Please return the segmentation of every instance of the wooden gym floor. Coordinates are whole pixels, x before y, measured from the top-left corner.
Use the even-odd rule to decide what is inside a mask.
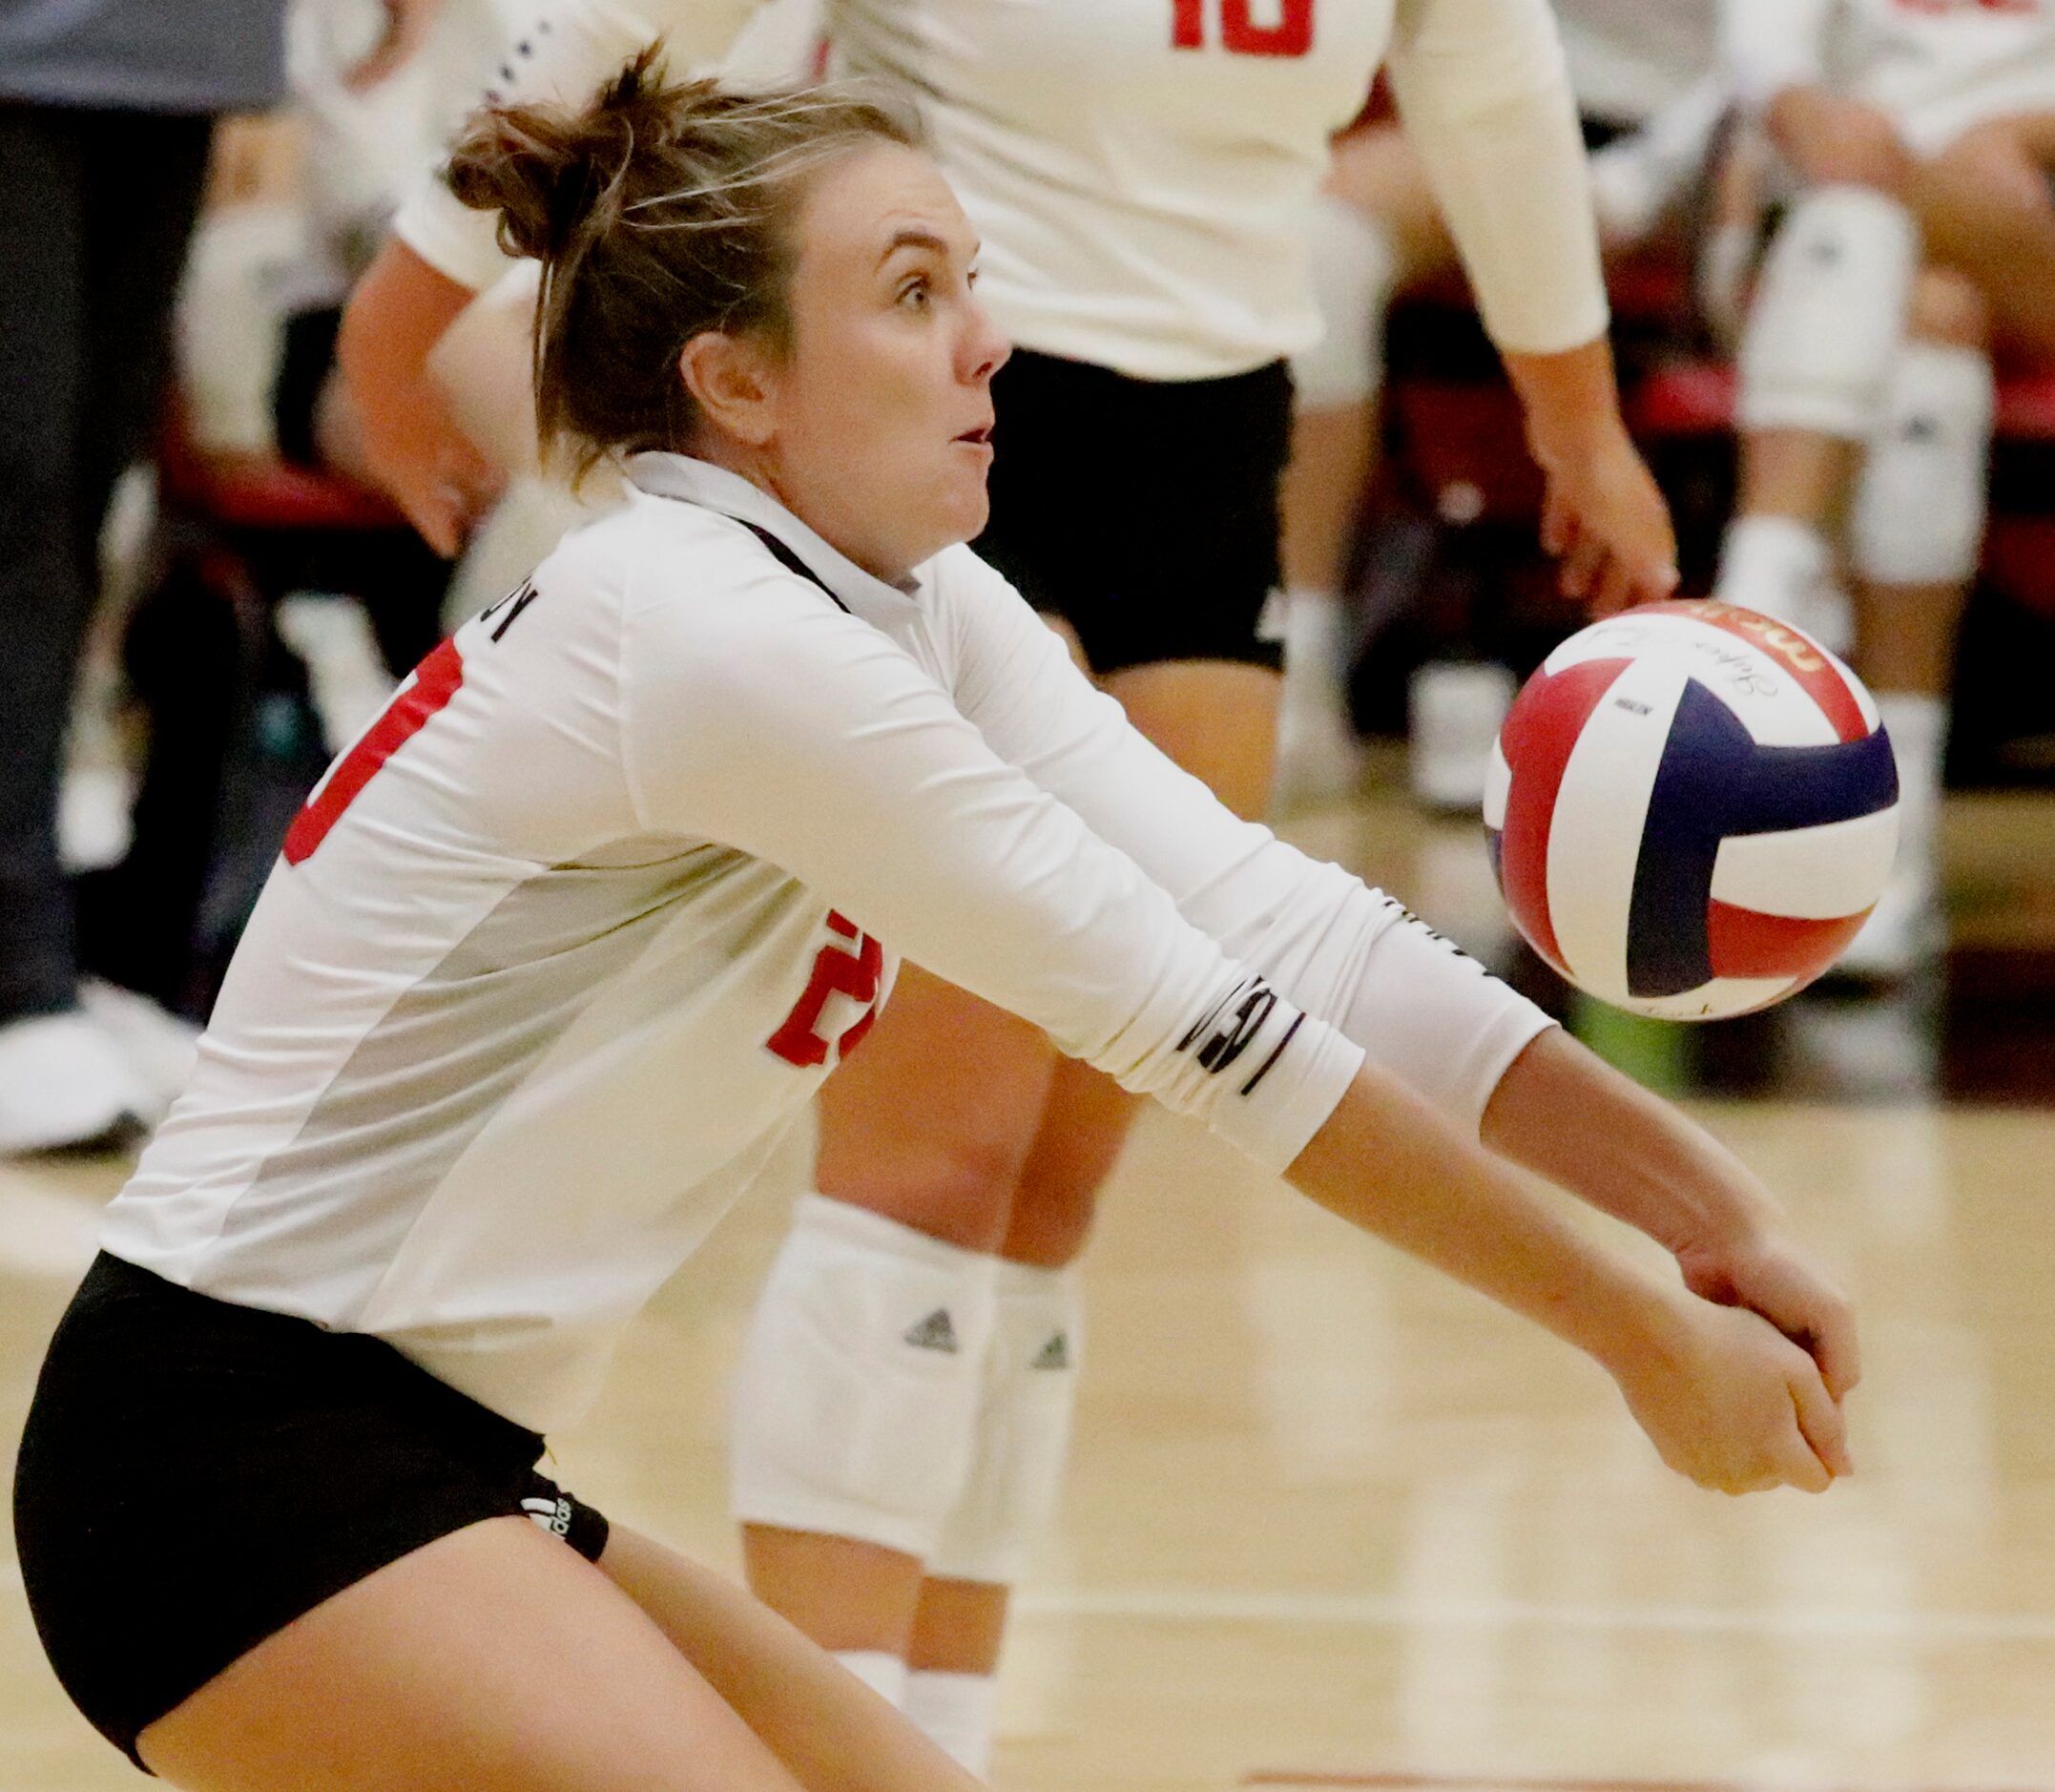
[[[1787,1493],[1731,1503],[1679,1484],[1658,1467],[1602,1376],[1565,1350],[1362,1239],[1162,1115],[1148,1116],[1117,1176],[1087,1269],[1092,1318],[1077,1449],[1063,1519],[1022,1599],[1007,1665],[997,1782],[1012,1792],[1143,1792],[1228,1787],[1521,1788],[2055,1788],[2055,804],[2044,798],[1959,800],[1949,821],[1956,949],[1947,968],[1893,998],[1815,998],[1725,1039],[1596,1024],[1595,1037],[1651,1077],[1698,1095],[1702,1115],[1778,1188],[1859,1296],[1870,1371],[1854,1408],[1859,1476],[1819,1501]],[[722,1506],[721,1385],[791,1181],[749,1199],[642,1322],[592,1421],[555,1441],[559,1473],[600,1506],[722,1563],[735,1558]],[[0,1437],[12,1444],[41,1351],[124,1164],[0,1165]],[[1497,911],[1471,826],[1422,823],[1388,799],[1306,816],[1293,829],[1309,847],[1354,862],[1480,949],[1494,950]],[[82,1792],[141,1783],[65,1704],[36,1649],[10,1552],[0,1564],[0,1792]]]

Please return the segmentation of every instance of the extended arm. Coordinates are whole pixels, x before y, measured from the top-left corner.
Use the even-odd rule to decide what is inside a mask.
[[[961,667],[957,697],[997,749],[1062,799],[1174,896],[1185,915],[1268,974],[1297,1004],[1342,1028],[1378,1067],[1432,1103],[1461,1132],[1653,1238],[1672,1252],[1695,1293],[1757,1311],[1816,1356],[1837,1398],[1857,1379],[1856,1344],[1845,1301],[1807,1261],[1766,1190],[1701,1128],[1551,1027],[1538,1010],[1386,898],[1338,867],[1310,860],[1259,825],[1241,822],[1130,726],[1117,704],[1089,685],[1052,636],[994,572],[965,552],[946,565]]]
[[[1813,1356],[1834,1399],[1842,1400],[1860,1378],[1859,1355],[1853,1316],[1846,1299],[1812,1261],[1774,1198],[1743,1163],[1680,1111],[1609,1066],[1567,1034],[1557,1030],[1536,1037],[1503,1075],[1485,1110],[1482,1135],[1485,1145],[1656,1240],[1675,1256],[1687,1286],[1706,1300],[1756,1311]]]
[[[1808,1357],[1753,1316],[1711,1305],[1635,1269],[1555,1217],[1515,1175],[1322,1023],[1277,1001],[1180,914],[1169,896],[1068,805],[1006,761],[906,654],[796,580],[773,575],[739,583],[712,604],[648,601],[635,607],[623,660],[635,681],[625,705],[626,757],[638,807],[653,827],[716,839],[779,865],[928,968],[1047,1027],[1061,1044],[1167,1104],[1196,1115],[1336,1212],[1569,1340],[1607,1366],[1667,1462],[1704,1485],[1733,1491],[1787,1484],[1818,1490],[1844,1461],[1838,1414]]]
[[[1138,1092],[1202,1119],[1265,1166],[1281,1171],[1331,1111],[1362,1056],[1340,1033],[1301,1011],[1180,914],[1169,896],[1069,807],[998,756],[912,657],[876,629],[835,609],[819,591],[772,566],[750,541],[730,581],[695,565],[709,597],[664,589],[635,602],[623,655],[624,755],[638,813],[653,830],[716,840],[786,869],[868,932],[931,971],[1040,1026],[1063,1048]]]
[[[1786,1484],[1817,1491],[1850,1469],[1840,1413],[1809,1356],[1753,1314],[1710,1304],[1634,1268],[1549,1211],[1505,1165],[1457,1135],[1402,1085],[1367,1068],[1289,1174],[1295,1185],[1333,1212],[1505,1305],[1590,1355],[1612,1375],[1635,1416],[1668,1465],[1704,1486],[1733,1493]]]

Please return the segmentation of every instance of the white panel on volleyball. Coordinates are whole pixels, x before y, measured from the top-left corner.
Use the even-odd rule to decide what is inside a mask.
[[[1787,976],[1755,979],[1719,978],[1677,995],[1659,998],[1639,998],[1627,1005],[1633,1012],[1652,1018],[1693,1021],[1736,1016],[1765,1007],[1788,992],[1796,979]]]
[[[1629,611],[1575,634],[1549,656],[1545,665],[1551,674],[1584,661],[1652,652],[1685,655],[1696,678],[1740,717],[1757,744],[1774,746],[1832,744],[1838,739],[1832,721],[1775,655],[1730,632],[1689,617],[1666,613],[1642,615]],[[1820,656],[1836,667],[1855,692],[1869,728],[1878,725],[1874,704],[1840,661],[1820,648]]]
[[[1625,667],[1585,722],[1565,766],[1549,823],[1546,873],[1549,920],[1564,962],[1577,983],[1604,1000],[1629,1004],[1627,948],[1635,874],[1649,803],[1686,679],[1679,661],[1652,656]]]
[[[1760,913],[1800,919],[1831,920],[1855,915],[1869,907],[1888,877],[1899,838],[1899,813],[1895,805],[1876,813],[1816,826],[1771,833],[1726,836],[1719,845],[1711,888],[1715,901]]]

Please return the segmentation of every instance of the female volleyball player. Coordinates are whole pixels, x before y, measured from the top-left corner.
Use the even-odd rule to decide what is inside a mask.
[[[1383,55],[1527,408],[1572,586],[1611,603],[1666,591],[1671,544],[1663,507],[1618,421],[1580,137],[1545,0],[830,0],[824,14],[842,66],[887,76],[924,109],[940,160],[986,241],[984,295],[1018,351],[994,383],[1003,427],[980,552],[1072,635],[1092,673],[1148,736],[1244,816],[1261,812],[1270,781],[1278,659],[1257,618],[1277,579],[1277,485],[1291,421],[1286,358],[1318,333],[1304,235],[1333,130],[1356,114]],[[1061,1473],[1081,1338],[1070,1264],[1133,1113],[1129,1095],[1020,1018],[909,967],[888,1019],[822,1099],[817,1184],[764,1290],[734,1400],[735,1498],[757,1590],[979,1760],[1008,1588]],[[487,219],[426,184],[357,297],[342,348],[391,486],[431,539],[452,547],[495,474],[459,437],[423,365],[451,317],[507,265]],[[715,8],[703,0],[550,0],[498,71],[500,94],[582,97],[661,28],[689,31]]]
[[[1066,626],[1137,725],[1245,815],[1264,805],[1279,683],[1256,617],[1277,580],[1277,479],[1289,429],[1285,357],[1316,331],[1302,232],[1332,129],[1356,112],[1388,39],[1394,74],[1529,412],[1573,586],[1614,601],[1665,589],[1668,522],[1617,419],[1580,150],[1550,17],[1541,0],[1407,0],[1396,12],[1361,0],[1288,0],[1266,24],[1244,0],[1077,0],[1025,10],[913,0],[882,4],[827,6],[841,61],[893,77],[924,99],[942,158],[988,242],[986,294],[1019,352],[996,382],[1007,423],[981,552]],[[1128,1097],[1022,1022],[909,969],[888,1023],[822,1100],[818,1184],[767,1286],[736,1394],[736,1498],[756,1587],[976,1761],[985,1748],[1007,1593],[1061,1473],[1081,1335],[1069,1265],[1132,1114]],[[488,224],[426,185],[359,297],[344,344],[389,481],[431,538],[452,547],[498,476],[455,431],[423,367],[445,324],[504,264]],[[558,0],[509,49],[497,81],[505,94],[581,94],[659,28],[691,28],[707,6]],[[1317,371],[1323,392],[1361,377],[1360,345],[1340,342]],[[924,1324],[948,1313],[948,1352]],[[838,1299],[853,1278],[876,1298]]]
[[[483,115],[453,156],[451,188],[545,264],[536,380],[545,432],[626,460],[633,494],[439,649],[308,801],[241,943],[189,1090],[110,1212],[101,1256],[53,1339],[19,1459],[16,1526],[24,1581],[59,1676],[108,1738],[178,1785],[215,1789],[956,1788],[970,1781],[904,1719],[780,1619],[536,1476],[541,1435],[586,1404],[625,1324],[699,1240],[879,1009],[902,948],[1285,1173],[1310,1197],[1502,1301],[1598,1359],[1668,1461],[1710,1487],[1823,1486],[1847,1465],[1836,1395],[1855,1375],[1846,1315],[1773,1218],[1654,1101],[1624,1086],[1389,901],[1239,821],[1138,736],[1000,576],[960,546],[985,524],[993,377],[1008,350],[970,293],[976,238],[908,126],[834,92],[763,99],[660,84],[644,59],[580,116],[528,107]],[[1776,1324],[1647,1274],[1566,1224],[1386,1067],[1398,1059],[1458,1101],[1512,1052],[1555,1066],[1542,1084],[1499,1088],[1500,1125],[1605,1166],[1625,1216],[1672,1228],[1695,1286],[1764,1306]],[[1518,1109],[1544,1083],[1571,1101],[1543,1117]]]

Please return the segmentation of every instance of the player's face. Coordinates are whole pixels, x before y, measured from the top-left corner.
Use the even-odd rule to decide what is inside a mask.
[[[800,211],[790,297],[792,353],[774,380],[771,470],[787,507],[866,570],[892,580],[944,547],[977,535],[987,516],[986,480],[992,458],[991,377],[1009,350],[972,294],[977,240],[948,186],[925,155],[884,144],[835,162],[817,178]]]

